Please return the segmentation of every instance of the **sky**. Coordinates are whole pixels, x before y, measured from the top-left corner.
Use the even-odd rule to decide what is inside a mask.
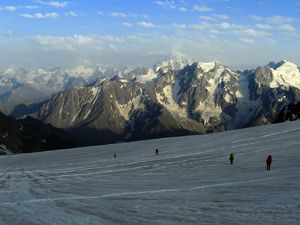
[[[218,61],[235,69],[244,69],[266,64],[271,61],[278,61],[286,59],[300,65],[300,1],[296,0],[277,1],[273,0],[151,0],[92,0],[88,1],[78,0],[57,1],[39,0],[0,0],[0,67],[19,66],[27,68],[38,67],[58,67],[69,68],[81,65],[132,66],[149,66],[174,53],[178,52],[198,61]]]

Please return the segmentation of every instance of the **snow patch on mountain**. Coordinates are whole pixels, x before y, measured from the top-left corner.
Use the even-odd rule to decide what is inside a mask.
[[[270,85],[271,88],[276,88],[281,86],[286,87],[292,86],[297,88],[300,89],[300,72],[298,66],[292,63],[285,60],[284,60],[280,62],[282,63],[277,64],[272,68],[269,69],[271,70],[273,77],[273,79]]]
[[[144,109],[144,104],[141,103],[141,97],[139,96],[137,96],[135,97],[126,103],[124,104],[120,104],[117,100],[116,102],[116,106],[118,109],[120,113],[120,115],[124,117],[127,122],[130,118],[131,113],[136,110],[140,109]]]
[[[201,115],[201,116],[204,121],[204,125],[208,124],[211,118],[219,118],[221,113],[222,113],[222,110],[220,106],[210,103],[212,102],[207,101],[203,102],[201,100],[197,108],[196,109]]]
[[[177,95],[178,91],[176,87],[176,85],[168,84],[170,85],[166,85],[163,89],[163,92],[161,93],[156,92],[156,98],[158,102],[167,108],[169,112],[176,116],[180,117],[187,118],[187,113],[186,108],[182,107],[178,104]]]
[[[156,73],[155,72],[153,69],[149,69],[147,74],[141,75],[136,78],[136,81],[140,83],[146,83],[153,80],[157,78],[158,74]]]
[[[17,85],[17,83],[13,78],[9,78],[4,76],[0,76],[0,87],[12,88]]]
[[[8,149],[7,148],[4,144],[0,144],[0,156],[1,154],[8,155],[12,155],[13,153]]]
[[[93,96],[94,96],[98,95],[101,89],[99,87],[95,86],[89,89],[91,92]]]

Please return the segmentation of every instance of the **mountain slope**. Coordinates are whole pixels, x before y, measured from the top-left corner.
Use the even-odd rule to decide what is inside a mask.
[[[39,151],[51,150],[67,148],[78,147],[79,143],[62,129],[57,129],[50,125],[43,124],[39,121],[29,117],[21,120],[15,120],[14,118],[6,116],[0,112],[0,141],[1,149],[3,150],[7,149],[9,152],[16,153],[23,153]]]

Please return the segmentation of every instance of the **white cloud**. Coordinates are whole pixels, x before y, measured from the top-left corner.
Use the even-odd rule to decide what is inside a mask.
[[[132,13],[116,12],[110,12],[112,13],[108,13],[107,15],[113,17],[121,17],[126,18],[130,17],[135,18],[145,18],[143,19],[149,18],[149,16],[145,14],[138,14]],[[98,12],[99,15],[106,15],[102,12]]]
[[[208,21],[212,21],[215,19],[213,17],[209,16],[201,16],[200,19]]]
[[[94,39],[96,39],[96,38],[103,41],[107,42],[116,43],[120,43],[124,42],[124,39],[117,36],[109,35],[103,35],[105,36],[101,35],[103,36],[97,35],[99,36],[95,36]]]
[[[181,24],[175,23],[170,26],[176,29],[183,29],[187,28],[187,25],[185,24]]]
[[[273,24],[282,24],[289,23],[293,21],[293,19],[289,17],[279,16],[272,16],[274,17],[270,17],[266,18],[266,21]]]
[[[188,27],[192,29],[199,30],[204,30],[213,29],[214,27],[214,25],[212,24],[210,24],[206,22],[200,22],[202,23],[194,24],[189,24]]]
[[[19,38],[7,36],[0,38],[0,46],[5,49],[8,46],[5,56],[0,57],[0,65],[5,66],[11,64],[28,67],[33,66],[43,67],[44,66],[59,66],[63,68],[77,65],[84,60],[89,60],[93,65],[104,64],[118,66],[147,65],[154,63],[163,57],[175,51],[182,52],[200,61],[209,61],[215,59],[224,62],[225,65],[232,66],[236,69],[245,68],[250,68],[259,64],[263,64],[275,58],[282,58],[282,55],[290,56],[292,52],[299,52],[299,47],[293,43],[282,48],[279,42],[275,46],[271,37],[267,37],[257,40],[251,36],[238,36],[233,40],[226,40],[221,34],[228,31],[220,31],[215,24],[202,24],[201,26],[209,26],[217,28],[201,30],[201,32],[193,31],[192,36],[190,30],[187,31],[181,30],[179,35],[170,34],[164,35],[157,33],[148,32],[131,34],[127,34],[123,36],[88,36],[84,35],[64,36],[35,36],[30,39],[26,38],[19,39]],[[299,63],[299,57],[294,57],[295,53],[292,53],[291,60]]]
[[[187,8],[183,7],[179,7],[179,11],[183,12],[187,12]]]
[[[132,27],[134,25],[132,23],[124,22],[121,24],[126,27]]]
[[[288,24],[281,24],[283,25],[279,25],[278,28],[280,30],[286,33],[294,33],[296,31],[296,27],[295,29],[292,25]]]
[[[220,15],[215,15],[215,17],[221,20],[228,20],[229,18],[229,16],[228,15],[218,14]]]
[[[155,3],[155,4],[163,8],[168,9],[177,10],[181,12],[187,12],[188,10],[188,5],[186,1],[182,0],[178,1],[170,0],[158,0],[153,2]]]
[[[236,25],[235,24],[231,24],[227,22],[224,22],[217,25],[220,29],[231,29],[236,28]]]
[[[262,17],[254,15],[251,15],[250,18],[256,21],[261,21],[262,19]]]
[[[68,3],[67,1],[62,2],[58,1],[48,1],[36,0],[35,2],[40,4],[47,5],[52,7],[61,8],[65,7],[69,4]]]
[[[98,39],[97,41],[97,38],[89,36],[78,35],[70,36],[51,36],[37,35],[30,38],[42,48],[42,49],[47,50],[60,50],[58,49],[67,50],[76,50],[84,46],[85,47],[89,45],[94,44],[100,40]]]
[[[238,30],[236,30],[233,32],[239,36],[243,36],[248,37],[250,36],[255,37],[266,37],[271,35],[270,33],[263,31],[259,31],[252,28],[242,28]]]
[[[0,11],[8,11],[12,12],[17,10],[20,9],[35,9],[39,8],[38,6],[34,5],[23,5],[25,6],[19,5],[21,6],[8,6],[0,7]]]
[[[211,29],[208,31],[212,34],[218,34],[220,32],[216,29]]]
[[[16,11],[17,9],[17,7],[15,6],[7,6],[3,7],[4,10],[9,11]]]
[[[256,24],[256,27],[262,30],[268,30],[277,31],[283,34],[293,34],[296,32],[296,28],[291,24],[294,20],[294,19],[290,17],[280,16],[277,15],[277,16],[268,17],[264,18],[260,18],[260,21],[262,21],[265,23],[260,23]]]
[[[68,16],[77,17],[78,15],[78,14],[72,11],[69,12],[65,14]]]
[[[155,5],[156,4],[160,6],[165,8],[176,9],[176,5],[175,1],[171,0],[172,1],[155,1]]]
[[[117,48],[114,44],[110,44],[109,46],[112,50],[116,51],[117,49]]]
[[[269,24],[277,25],[282,24],[286,24],[291,23],[294,19],[290,17],[281,16],[279,15],[270,17],[266,17],[264,18],[259,16],[253,15],[251,16],[250,17],[250,18],[256,21],[264,21]]]
[[[270,34],[264,31],[258,31],[252,28],[246,28],[248,29],[244,29],[243,32],[248,35],[250,36],[259,37],[265,37],[270,35]]]
[[[155,1],[155,4],[163,6],[165,3],[161,1]]]
[[[54,12],[50,13],[47,13],[43,14],[43,13],[27,14],[20,14],[20,16],[25,18],[32,19],[54,19],[58,17],[59,15],[58,13]]]
[[[215,14],[217,15],[205,16],[200,16],[200,19],[208,21],[214,21],[219,20],[224,21],[229,19],[229,16],[222,14]]]
[[[20,8],[29,9],[37,9],[40,7],[36,5],[26,5],[24,6],[20,6]]]
[[[138,22],[137,24],[139,27],[148,28],[155,28],[156,27],[153,23],[149,22],[141,21],[142,22]]]
[[[246,44],[252,45],[256,43],[253,39],[245,38],[240,38],[240,41]]]
[[[194,10],[202,12],[209,12],[214,10],[214,9],[207,7],[209,6],[201,5],[194,5]]]
[[[114,17],[122,17],[126,18],[128,15],[124,13],[118,12],[111,12],[113,13],[109,13],[108,15]]]
[[[256,27],[263,30],[269,30],[273,29],[273,26],[269,24],[256,24]]]
[[[292,34],[296,32],[296,28],[292,25],[288,23],[284,24],[272,24],[274,25],[268,24],[256,24],[256,27],[262,30],[272,30],[281,32],[285,34]]]

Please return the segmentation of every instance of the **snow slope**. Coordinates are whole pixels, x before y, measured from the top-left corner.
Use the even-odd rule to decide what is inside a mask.
[[[179,137],[76,149],[0,157],[0,224],[73,224],[120,224],[124,225],[161,224],[299,224],[300,218],[300,139],[300,121],[200,136]],[[271,172],[265,171],[265,159],[268,154],[272,154],[274,159]],[[236,158],[233,166],[229,165],[228,154],[234,151]],[[155,148],[159,148],[159,156],[154,154]],[[117,155],[116,159],[112,158],[114,151]]]

